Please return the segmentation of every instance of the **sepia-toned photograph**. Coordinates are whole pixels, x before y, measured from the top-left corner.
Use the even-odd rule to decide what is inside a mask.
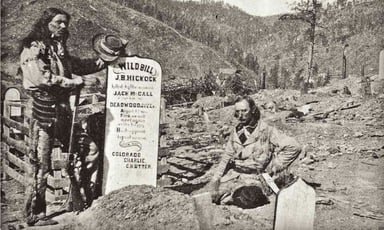
[[[216,229],[240,230],[263,229],[270,230],[384,229],[384,0],[61,0],[1,0],[1,171],[1,230],[35,229],[71,230],[96,229],[207,230]]]

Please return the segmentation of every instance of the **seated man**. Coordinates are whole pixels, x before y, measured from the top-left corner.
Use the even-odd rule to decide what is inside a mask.
[[[275,180],[279,187],[283,187],[286,183],[287,178],[292,180],[292,176],[288,173],[287,169],[298,156],[301,151],[301,147],[295,139],[287,136],[275,128],[268,125],[264,122],[260,120],[260,112],[253,99],[248,96],[244,96],[237,99],[235,103],[235,116],[239,122],[234,128],[226,145],[225,152],[216,170],[212,179],[208,185],[208,188],[212,195],[213,201],[219,204],[234,204],[244,208],[252,208],[266,204],[268,200],[266,196],[270,190],[259,178],[260,173],[268,172]]]

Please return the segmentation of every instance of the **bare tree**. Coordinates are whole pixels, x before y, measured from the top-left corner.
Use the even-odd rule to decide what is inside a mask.
[[[292,9],[295,13],[285,14],[280,16],[279,20],[298,20],[307,23],[309,26],[308,30],[310,43],[309,49],[308,66],[308,71],[307,82],[308,84],[313,74],[313,60],[315,44],[315,39],[316,29],[319,25],[318,23],[320,18],[322,5],[318,0],[301,0],[294,3],[294,7]]]

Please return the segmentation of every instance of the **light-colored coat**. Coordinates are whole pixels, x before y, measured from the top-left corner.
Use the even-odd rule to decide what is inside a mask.
[[[301,151],[301,147],[295,139],[286,135],[274,127],[270,126],[259,119],[257,126],[244,143],[241,142],[235,128],[233,130],[226,145],[225,152],[214,174],[214,179],[218,179],[222,177],[229,161],[234,161],[236,168],[240,168],[245,172],[254,173],[258,174],[266,171],[270,173],[279,173],[288,167],[299,155]]]

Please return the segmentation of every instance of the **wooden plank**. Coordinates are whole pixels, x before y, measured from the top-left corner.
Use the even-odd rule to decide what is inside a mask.
[[[169,105],[172,107],[186,107],[190,106],[195,102],[186,102],[182,103]]]
[[[213,219],[212,200],[211,195],[208,191],[204,193],[198,194],[193,196],[193,198],[195,209],[198,219],[199,225],[199,229],[202,230],[208,230],[215,229],[212,221]]]
[[[65,160],[66,162],[69,158],[69,153],[65,152],[61,152],[60,155],[60,160]]]
[[[49,175],[47,179],[47,182],[49,186],[55,189],[63,188],[64,187],[68,187],[69,185],[69,179],[67,178],[56,178],[50,175]]]
[[[93,104],[90,104],[79,106],[78,105],[78,109],[77,107],[79,113],[81,114],[83,111],[88,109],[92,111],[92,113],[94,113],[102,111],[105,109],[105,101],[101,102],[97,102]]]
[[[5,100],[4,102],[6,101],[8,106],[19,107],[25,108],[26,106],[26,100]]]
[[[55,148],[53,148],[51,152],[51,158],[52,162],[56,160],[60,160],[59,157],[59,152],[55,150],[57,149]]]
[[[63,195],[55,196],[55,194],[51,191],[48,189],[47,188],[46,195],[46,199],[47,201],[53,203],[51,202],[64,201],[67,199],[68,195]]]
[[[312,114],[310,115],[316,117],[321,118],[326,118],[330,113],[342,110],[346,110],[356,108],[362,105],[360,104],[354,104],[356,105],[351,105],[343,107],[344,106],[339,106],[339,107],[335,109],[331,109],[324,112],[320,112],[315,114]],[[320,116],[321,114],[322,116],[322,117]]]
[[[273,191],[276,194],[280,191],[276,184],[274,182],[270,175],[267,173],[262,173],[262,176],[265,181],[268,185]]]
[[[8,144],[10,148],[14,148],[20,152],[25,153],[27,153],[28,149],[28,148],[24,142],[25,141],[19,140],[15,140],[11,138],[6,136],[3,133],[2,138],[3,139],[2,141],[7,143]]]
[[[18,172],[7,165],[5,164],[7,163],[3,162],[3,168],[4,172],[12,178],[19,182],[25,186],[26,185],[28,180],[27,179],[25,176],[19,173]]]
[[[29,135],[29,128],[26,126],[20,123],[9,118],[5,117],[2,116],[1,119],[4,125],[8,126],[6,127],[14,128],[20,131],[25,135]]]
[[[105,94],[99,93],[90,93],[88,94],[81,94],[80,97],[81,99],[89,97],[93,97],[97,96],[96,97],[98,96],[102,98],[105,98]]]
[[[4,153],[6,154],[5,155],[7,160],[21,169],[25,172],[28,171],[32,170],[31,169],[30,165],[23,160],[12,154],[12,153],[8,151]]]
[[[160,102],[160,119],[159,121],[160,125],[166,123],[166,101],[164,97],[161,97]]]
[[[62,171],[60,170],[53,170],[53,177],[56,178],[62,178]]]
[[[67,160],[52,160],[51,165],[52,169],[59,170],[57,169],[62,169],[67,167]]]
[[[51,157],[52,161],[60,161],[65,160],[65,154],[63,154],[61,147],[53,147],[52,150]]]
[[[55,165],[54,168],[55,169],[65,168],[69,157],[69,154],[64,152],[62,152],[61,148],[57,147],[52,149],[52,165]]]
[[[315,193],[314,189],[308,185],[302,180],[299,177],[296,182],[292,184],[288,187],[280,190],[277,197],[276,207],[275,211],[274,230],[295,230],[299,229],[306,230],[312,230],[314,227],[315,205],[316,200]]]
[[[9,162],[5,159],[5,155],[4,154],[0,154],[0,167],[1,165],[0,172],[1,178],[2,180],[6,180],[8,179],[8,175],[4,172],[3,165],[3,164],[7,164]],[[5,152],[9,150],[9,148],[7,144],[1,141],[1,151],[4,151]]]
[[[3,101],[3,116],[7,118],[10,118],[10,106],[8,105],[9,101],[5,101],[7,100]],[[2,124],[3,131],[2,135],[6,136],[7,138],[9,135],[9,128],[7,126],[3,126]],[[2,141],[4,141],[3,139]]]

